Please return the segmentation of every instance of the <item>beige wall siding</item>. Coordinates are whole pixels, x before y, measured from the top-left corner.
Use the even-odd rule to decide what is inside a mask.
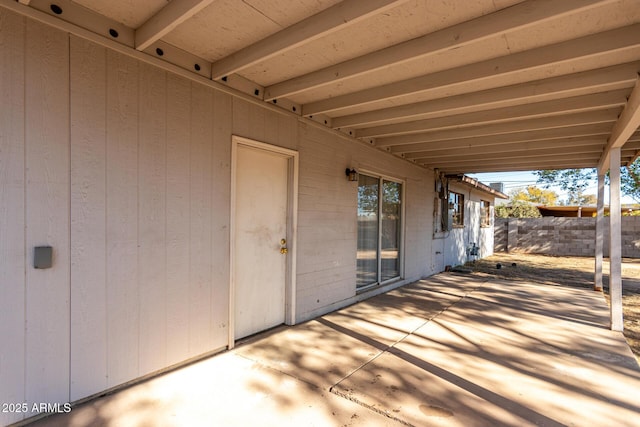
[[[220,334],[228,335],[229,308],[230,234],[230,210],[222,207],[230,205],[231,193],[231,153],[233,97],[221,92],[213,91],[213,116],[212,179],[211,193],[213,203],[211,217],[213,230],[212,253],[212,281],[216,290],[212,292],[210,305],[211,310],[212,340],[210,344],[210,349],[227,343],[221,341]]]
[[[25,174],[25,92],[25,27],[23,18],[0,11],[0,99],[2,99],[2,112],[0,116],[0,293],[0,336],[2,340],[0,347],[0,395],[0,402],[23,402],[25,398],[25,338],[26,267],[27,259],[25,245],[25,206],[26,202],[25,191],[26,187]],[[0,425],[4,425],[21,419],[20,414],[0,412]]]
[[[299,200],[298,219],[297,312],[298,320],[306,319],[313,311],[355,295],[357,183],[346,181],[345,168],[351,164],[354,148],[340,139],[311,125],[301,125],[299,150],[300,156]]]
[[[297,319],[301,321],[343,305],[351,303],[356,295],[357,205],[357,183],[347,181],[345,174],[346,167],[353,167],[360,171],[367,171],[403,180],[405,217],[404,232],[404,277],[408,282],[433,273],[430,262],[432,227],[433,175],[423,169],[396,158],[379,153],[376,149],[359,143],[350,143],[338,136],[312,125],[301,124],[299,145],[300,159],[300,177],[298,234]]]
[[[106,319],[107,339],[107,386],[112,387],[138,375],[139,339],[138,257],[138,200],[139,196],[138,175],[138,107],[139,65],[137,61],[112,51],[107,51],[107,101],[106,116],[108,132],[106,134],[106,165],[118,165],[118,167],[106,167],[106,267],[107,273],[106,304],[109,309],[109,314]]]
[[[106,126],[106,49],[74,37],[70,37],[70,94],[71,146],[70,150],[71,192],[71,332],[71,400],[107,388],[107,354],[106,243]]]
[[[3,98],[3,113],[0,117],[0,285],[3,297],[0,306],[3,345],[0,349],[0,399],[4,402],[64,402],[76,400],[226,346],[228,337],[231,138],[233,134],[292,149],[300,152],[296,318],[297,322],[369,296],[356,294],[357,183],[347,181],[343,170],[348,166],[404,180],[404,279],[404,283],[436,272],[432,254],[433,173],[290,115],[217,90],[0,9],[0,92]],[[33,246],[47,244],[54,247],[54,268],[39,271],[32,267]],[[22,415],[0,414],[0,426],[20,419]]]
[[[93,394],[185,360],[223,347],[227,344],[230,147],[232,120],[232,97],[83,40],[3,10],[0,14],[0,89],[3,100],[0,136],[0,283],[1,291],[0,402],[67,402]],[[52,245],[54,256],[52,269],[37,270],[32,267],[34,246]],[[0,426],[19,420],[24,415],[1,413]]]
[[[233,98],[233,113],[232,117],[233,129],[233,134],[239,136],[295,150],[297,150],[297,121],[296,117],[267,109],[255,104],[239,98]]]
[[[433,235],[433,228],[434,222],[433,218],[435,194],[434,183],[435,178],[433,172],[420,170],[418,173],[414,173],[407,177],[405,196],[405,251],[407,255],[405,259],[405,277],[413,280],[442,271],[435,263],[432,255],[435,251]]]
[[[26,25],[25,68],[25,168],[26,172],[25,207],[26,230],[25,243],[27,261],[26,272],[26,318],[25,377],[26,381],[25,402],[57,402],[68,400],[70,334],[70,227],[69,64],[69,38],[67,34],[27,19]],[[52,245],[54,267],[44,270],[33,269],[33,248],[40,245]]]

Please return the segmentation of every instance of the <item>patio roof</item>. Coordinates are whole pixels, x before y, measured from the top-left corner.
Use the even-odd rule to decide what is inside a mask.
[[[449,173],[461,173],[608,166],[608,149],[622,147],[621,164],[631,163],[640,150],[638,73],[640,69],[640,3],[636,0],[453,0],[449,1],[351,0],[286,1],[282,0],[137,0],[0,0],[0,5],[62,27],[75,34],[178,69],[197,80],[237,89],[260,101],[291,111],[420,165]]]

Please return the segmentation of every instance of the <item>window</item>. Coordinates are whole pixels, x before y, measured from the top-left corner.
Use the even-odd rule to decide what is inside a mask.
[[[491,203],[488,201],[481,200],[481,227],[490,227],[491,225]]]
[[[454,227],[464,227],[464,196],[461,194],[453,192],[449,192],[448,207],[449,223]]]
[[[377,177],[360,174],[358,181],[358,232],[357,239],[357,289],[361,289],[400,277],[402,214],[402,184],[397,182]]]

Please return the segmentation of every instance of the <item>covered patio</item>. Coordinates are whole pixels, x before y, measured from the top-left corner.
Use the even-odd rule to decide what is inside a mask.
[[[494,198],[507,196],[468,177],[467,173],[597,167],[599,179],[598,210],[593,287],[601,290],[603,239],[610,240],[610,313],[603,319],[603,306],[590,300],[576,317],[550,316],[574,328],[606,324],[614,333],[595,326],[589,331],[607,341],[623,329],[620,236],[620,167],[633,163],[640,151],[640,1],[634,0],[29,0],[0,0],[0,293],[0,401],[67,404],[103,394],[193,360],[230,349],[246,337],[281,324],[296,325],[358,303],[463,263],[473,253],[480,257],[492,254]],[[461,371],[440,372],[422,358],[417,331],[424,327],[436,336],[445,332],[410,309],[396,320],[410,325],[380,324],[383,337],[362,335],[357,322],[340,324],[355,308],[304,324],[309,326],[365,346],[351,371],[381,351],[367,366],[388,358],[462,388],[470,403],[480,396],[493,405],[525,410],[516,393],[504,401]],[[424,290],[419,284],[382,298],[392,316],[393,295],[426,291],[454,324],[458,298],[471,318],[480,317],[475,303],[512,305],[513,289],[497,284],[495,297],[481,291],[495,285],[449,280],[450,290]],[[509,310],[492,319],[473,344],[459,341],[456,332],[441,345],[462,353],[495,338],[491,328],[509,326],[504,339],[524,339],[522,355],[499,368],[529,376],[527,353],[540,338],[527,336]],[[373,407],[383,400],[380,396],[357,395],[359,377],[339,369],[329,385],[336,392]],[[440,420],[453,411],[444,403],[426,400],[412,408]],[[604,176],[610,170],[610,234],[603,236]],[[8,425],[47,411],[29,405],[29,412],[0,413],[0,425]],[[527,422],[557,420],[537,407],[522,415]],[[532,295],[522,315],[535,317],[544,297]],[[511,417],[500,411],[478,416],[509,424]],[[563,338],[558,337],[546,347],[551,356]],[[627,413],[638,411],[615,396]],[[565,362],[561,355],[553,363],[561,372]]]
[[[583,289],[465,274],[443,273],[293,327],[278,328],[239,344],[234,350],[199,362],[76,407],[71,413],[51,416],[31,425],[53,427],[90,425],[100,427],[213,425],[218,426],[401,426],[539,426],[636,425],[640,410],[636,392],[640,387],[640,368],[622,334],[607,329],[608,307],[601,293]]]
[[[613,261],[611,329],[621,331],[620,288],[620,180],[618,167],[631,164],[640,151],[640,83],[640,6],[636,0],[502,0],[498,2],[485,0],[417,3],[404,0],[296,2],[250,1],[238,3],[215,0],[163,0],[90,2],[86,1],[2,0],[0,6],[97,44],[218,89],[247,94],[255,103],[286,111],[441,174],[598,167],[598,219],[603,217],[604,175],[611,170],[610,202],[612,211],[610,234]],[[596,252],[594,288],[602,288],[602,225],[600,220]]]

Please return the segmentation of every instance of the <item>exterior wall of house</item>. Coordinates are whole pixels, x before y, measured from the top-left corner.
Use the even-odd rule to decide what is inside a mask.
[[[391,286],[397,286],[437,272],[430,260],[432,236],[433,173],[286,113],[193,81],[115,51],[0,9],[0,92],[4,104],[0,120],[0,326],[0,402],[70,402],[226,347],[228,338],[231,135],[237,135],[300,151],[296,321],[302,321],[367,297],[386,288],[356,296],[357,183],[347,181],[343,171],[347,165],[404,180],[404,278]],[[53,268],[33,269],[33,247],[42,245],[53,246]],[[26,415],[1,413],[0,426],[20,420]]]
[[[433,209],[433,173],[391,156],[381,156],[378,150],[361,143],[348,143],[345,139],[333,136],[313,125],[301,123],[299,127],[300,178],[299,185],[297,291],[297,320],[302,321],[351,303],[357,299],[355,284],[357,240],[357,183],[347,181],[344,171],[347,166],[400,179],[404,182],[405,236],[403,244],[404,252],[404,283],[436,273],[429,262],[431,251],[432,222],[430,216]],[[367,292],[364,297],[373,295]]]
[[[298,200],[296,318],[299,322],[443,270],[441,241],[433,241],[434,173],[281,110],[258,104],[247,97],[203,84],[0,8],[0,94],[4,103],[0,117],[0,273],[0,402],[72,402],[177,364],[223,349],[228,345],[230,244],[231,138],[236,135],[298,151],[300,164]],[[357,183],[345,179],[346,166],[403,180],[403,278],[393,284],[356,294]],[[53,267],[48,269],[33,269],[33,247],[42,245],[53,246]],[[460,244],[449,248],[448,256],[459,260],[470,238],[466,227]],[[0,426],[36,414],[0,413]]]
[[[464,227],[455,227],[443,235],[443,242],[444,260],[445,266],[452,266],[461,265],[470,260],[468,249],[474,242],[479,248],[479,258],[493,255],[494,238],[493,227],[485,227],[481,226],[481,204],[482,200],[491,202],[491,208],[493,212],[494,202],[493,198],[466,185],[458,183],[450,183],[449,190],[463,195],[465,199],[464,214]],[[493,222],[493,214],[492,213],[491,218]]]

